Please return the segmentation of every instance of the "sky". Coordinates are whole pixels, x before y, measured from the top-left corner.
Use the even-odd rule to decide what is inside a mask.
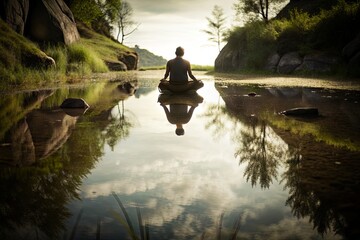
[[[208,40],[209,36],[201,30],[207,29],[208,22],[206,17],[211,17],[211,13],[215,4],[223,8],[226,18],[226,26],[230,27],[233,23],[235,16],[235,12],[232,7],[236,0],[136,0],[128,0],[134,11],[133,16],[133,20],[140,24],[137,30],[126,38],[124,42],[125,46],[133,47],[137,45],[141,48],[146,49],[155,54],[163,57],[168,60],[175,58],[175,51],[176,47],[181,46],[185,49],[184,59],[189,60],[191,64],[208,65],[213,65],[218,53],[217,44]]]

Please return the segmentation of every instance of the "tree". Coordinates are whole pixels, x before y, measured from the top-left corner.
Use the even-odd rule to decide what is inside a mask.
[[[121,39],[120,43],[122,43],[123,44],[125,37],[133,33],[138,28],[139,24],[138,24],[132,20],[133,10],[130,4],[126,1],[121,1],[121,4],[119,9],[118,10],[117,15],[117,19],[118,33],[117,38],[118,42],[121,35]],[[127,31],[127,29],[131,28],[131,27],[136,24],[136,27],[132,28],[132,30]]]
[[[236,10],[236,15],[238,16],[242,14],[247,14],[251,19],[251,17],[258,18],[260,17],[263,21],[268,22],[269,20],[269,12],[276,12],[278,8],[278,6],[285,2],[288,2],[288,0],[238,0],[238,2],[234,4],[235,12]]]
[[[226,18],[224,15],[223,9],[219,6],[215,5],[212,11],[212,18],[207,17],[208,23],[208,30],[202,30],[210,36],[209,40],[214,42],[217,43],[219,52],[220,52],[221,48],[221,43],[223,39],[224,35],[225,28],[224,26]]]

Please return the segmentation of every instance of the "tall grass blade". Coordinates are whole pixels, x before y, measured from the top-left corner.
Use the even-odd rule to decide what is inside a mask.
[[[149,225],[147,224],[145,224],[145,238],[146,240],[150,240],[149,229]]]
[[[219,224],[217,231],[217,240],[221,240],[221,237],[222,225],[224,213],[222,213],[220,217]]]
[[[82,216],[83,212],[83,208],[82,207],[78,215],[74,226],[71,233],[69,240],[73,240],[74,239],[77,228]]]
[[[112,194],[117,202],[122,211],[123,214],[125,218],[130,231],[135,238],[136,240],[136,237],[134,229],[132,225],[132,223],[128,214],[126,210],[118,196],[117,196],[115,192],[112,192]]]
[[[242,217],[240,213],[239,216],[234,222],[234,223],[231,236],[230,239],[232,240],[236,240],[238,232],[239,232],[241,223],[241,219]]]
[[[142,219],[141,213],[139,208],[137,206],[136,211],[137,209],[137,214],[139,227],[141,240],[145,240],[145,230]]]

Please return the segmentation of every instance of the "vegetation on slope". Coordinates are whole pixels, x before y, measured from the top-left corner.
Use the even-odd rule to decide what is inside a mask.
[[[15,86],[43,86],[55,82],[73,81],[79,77],[86,76],[92,73],[105,72],[110,71],[104,61],[117,61],[122,54],[134,51],[129,48],[103,35],[97,33],[80,23],[78,27],[81,34],[81,39],[77,42],[67,46],[63,44],[51,45],[39,46],[14,31],[4,22],[0,19],[0,50],[2,53],[0,57],[0,89],[6,89]],[[49,60],[48,55],[55,60],[56,66],[46,66],[46,61]]]
[[[139,67],[157,67],[166,65],[167,60],[160,56],[155,55],[147,50],[146,49],[142,49],[137,45],[134,46],[136,47],[132,49],[139,54]]]
[[[22,36],[13,31],[4,21],[0,19],[0,53],[1,51],[0,60],[0,83],[19,84],[27,80],[26,76],[33,73],[34,69],[39,70],[35,63],[37,61],[41,63],[46,61],[46,54],[39,49],[36,45]]]
[[[296,9],[289,9],[289,17],[285,18],[271,20],[267,23],[255,20],[247,22],[244,27],[236,27],[231,31],[227,40],[231,48],[239,50],[245,58],[244,61],[246,69],[259,69],[264,63],[269,53],[277,52],[281,54],[293,51],[298,51],[304,55],[311,52],[324,51],[340,56],[344,46],[358,34],[358,27],[360,24],[360,2],[350,3],[340,0],[336,5],[329,9],[310,13]]]

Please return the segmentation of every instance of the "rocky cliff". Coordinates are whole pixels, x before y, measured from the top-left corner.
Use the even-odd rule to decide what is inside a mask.
[[[61,42],[68,44],[75,42],[80,38],[79,34],[77,30],[75,21],[72,13],[63,0],[3,0],[1,3],[0,14],[3,20],[16,32],[29,38],[39,42]]]

